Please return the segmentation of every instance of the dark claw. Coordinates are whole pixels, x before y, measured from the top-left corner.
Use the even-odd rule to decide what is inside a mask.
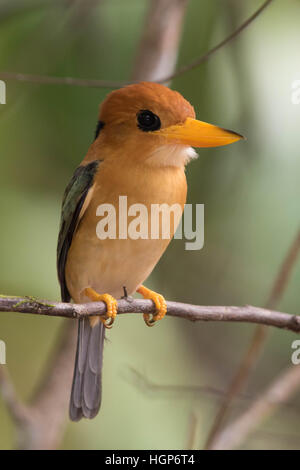
[[[150,319],[150,314],[144,314],[144,320],[146,324],[148,327],[152,327],[154,326],[156,322],[153,318],[153,316],[152,314]]]
[[[113,325],[114,321],[114,318],[109,318],[104,321],[103,322],[105,328],[107,329],[111,329]]]
[[[122,299],[127,300],[125,301],[132,302],[134,300],[132,296],[128,296],[128,294],[126,286],[123,286],[124,294],[121,298]]]

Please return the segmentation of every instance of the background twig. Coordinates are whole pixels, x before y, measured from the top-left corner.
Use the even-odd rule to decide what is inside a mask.
[[[68,322],[67,328],[63,328],[50,365],[44,373],[43,378],[35,394],[28,405],[23,404],[17,396],[12,382],[9,376],[5,366],[0,366],[0,389],[2,397],[15,423],[17,438],[17,447],[23,449],[55,449],[59,446],[67,420],[67,408],[69,397],[68,389],[70,390],[72,379],[73,365],[77,326],[75,322]]]
[[[300,383],[300,366],[291,366],[279,375],[251,406],[232,424],[231,424],[221,432],[211,448],[214,449],[232,449],[238,447],[244,441],[248,434],[262,422],[272,414],[299,389]]]
[[[270,5],[273,0],[268,0],[232,33],[207,52],[188,64],[180,68],[175,72],[167,72],[173,69],[177,55],[177,48],[182,20],[179,16],[184,14],[184,7],[187,0],[152,0],[152,6],[149,11],[149,17],[155,18],[159,17],[154,8],[163,13],[168,11],[165,4],[176,4],[171,21],[160,18],[160,21],[153,23],[147,19],[146,26],[151,28],[151,34],[152,38],[156,38],[164,39],[164,48],[161,48],[159,40],[150,41],[148,33],[145,29],[143,40],[143,44],[146,49],[146,54],[151,57],[152,68],[147,66],[145,72],[137,61],[135,66],[136,74],[131,81],[114,81],[108,80],[86,79],[71,77],[60,77],[0,71],[0,79],[20,81],[41,84],[67,85],[84,87],[107,88],[118,88],[139,81],[141,76],[145,80],[152,81],[155,74],[156,81],[160,83],[167,83],[176,78],[196,68],[200,65],[205,62],[214,54],[238,36]],[[176,33],[174,44],[168,40],[162,29],[167,23],[167,30],[170,35],[173,28],[172,19],[175,23],[174,30]],[[143,60],[144,65],[147,65],[143,58],[144,50],[140,47],[139,56],[139,60]],[[168,63],[162,62],[162,56],[173,58]],[[152,53],[150,50],[157,51]],[[159,71],[161,75],[156,74]]]
[[[263,325],[259,325],[255,331],[249,347],[241,362],[235,375],[228,389],[226,396],[217,413],[209,434],[205,447],[206,449],[214,448],[214,442],[218,440],[218,435],[229,413],[230,408],[236,396],[242,392],[245,386],[250,374],[259,358],[267,337],[268,329]],[[294,266],[298,258],[300,251],[300,229],[295,238],[291,244],[275,279],[268,299],[266,303],[266,308],[271,309],[275,307],[281,299],[286,289]]]

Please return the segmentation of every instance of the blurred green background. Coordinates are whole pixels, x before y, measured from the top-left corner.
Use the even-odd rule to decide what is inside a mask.
[[[191,163],[187,170],[189,188],[188,203],[205,203],[205,247],[200,251],[184,251],[184,241],[174,240],[146,284],[160,291],[169,299],[199,304],[225,305],[264,304],[280,264],[299,227],[300,170],[299,147],[300,106],[291,103],[291,84],[300,77],[299,60],[299,27],[300,1],[284,2],[276,1],[237,40],[221,50],[199,68],[175,80],[171,85],[194,104],[199,119],[233,129],[247,136],[248,140],[229,147],[199,151],[199,159]],[[220,400],[217,396],[201,390],[202,386],[226,389],[254,330],[251,325],[205,323],[191,324],[183,320],[168,318],[153,329],[146,328],[140,316],[124,316],[116,322],[105,348],[103,406],[96,420],[69,424],[60,448],[79,449],[178,449],[187,447],[191,415],[195,414],[198,420],[197,445],[203,444]],[[7,105],[0,105],[0,260],[0,290],[2,294],[30,295],[59,300],[59,292],[56,274],[56,246],[62,193],[74,169],[84,156],[93,138],[99,104],[109,90],[24,83],[7,81]],[[148,4],[146,0],[104,0],[100,2],[1,0],[0,5],[0,69],[4,71],[118,80],[130,78]],[[38,382],[62,322],[54,318],[14,314],[0,314],[0,338],[7,344],[7,365],[20,397],[27,401]],[[190,0],[185,20],[178,64],[185,64],[215,44],[236,27],[262,3],[251,0]],[[249,437],[243,448],[300,448],[300,394],[284,406]],[[251,379],[248,393],[256,397],[282,369],[291,364],[291,344],[296,335],[273,329],[269,338],[264,353]],[[279,309],[298,314],[299,300],[300,263],[298,263]],[[14,448],[14,426],[0,396],[0,449]],[[247,399],[235,403],[235,414],[247,407]]]

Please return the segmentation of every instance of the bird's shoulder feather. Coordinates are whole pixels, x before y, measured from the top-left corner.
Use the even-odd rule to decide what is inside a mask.
[[[78,225],[79,221],[82,216],[81,210],[89,190],[93,184],[94,178],[99,166],[100,160],[96,160],[84,165],[79,166],[75,171],[68,185],[67,186],[63,197],[60,226],[57,248],[57,268],[59,281],[60,283],[62,300],[66,302],[70,301],[70,294],[67,287],[65,277],[65,268],[68,252],[72,242],[73,237]]]

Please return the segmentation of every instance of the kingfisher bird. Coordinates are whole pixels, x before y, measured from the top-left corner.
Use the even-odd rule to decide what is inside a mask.
[[[143,204],[151,212],[151,204],[179,204],[182,212],[186,201],[187,187],[185,169],[186,164],[197,155],[193,147],[215,147],[230,144],[243,138],[240,134],[195,119],[195,109],[181,94],[162,85],[150,82],[139,82],[111,92],[101,104],[95,138],[85,157],[74,173],[64,193],[57,251],[57,265],[62,301],[67,302],[85,303],[89,301],[103,301],[106,305],[106,316],[93,316],[79,319],[77,348],[69,411],[71,420],[78,421],[83,417],[92,418],[97,415],[101,402],[101,378],[105,329],[111,327],[117,314],[117,300],[123,296],[125,286],[126,295],[132,295],[136,292],[153,301],[156,309],[154,315],[144,314],[145,323],[150,327],[165,316],[167,309],[165,298],[143,285],[167,247],[177,228],[174,219],[168,239],[161,236],[153,238],[99,238],[95,230],[98,222],[97,209],[100,205],[109,204],[115,207],[117,227],[119,223],[118,203],[120,196],[127,196],[128,205]]]

